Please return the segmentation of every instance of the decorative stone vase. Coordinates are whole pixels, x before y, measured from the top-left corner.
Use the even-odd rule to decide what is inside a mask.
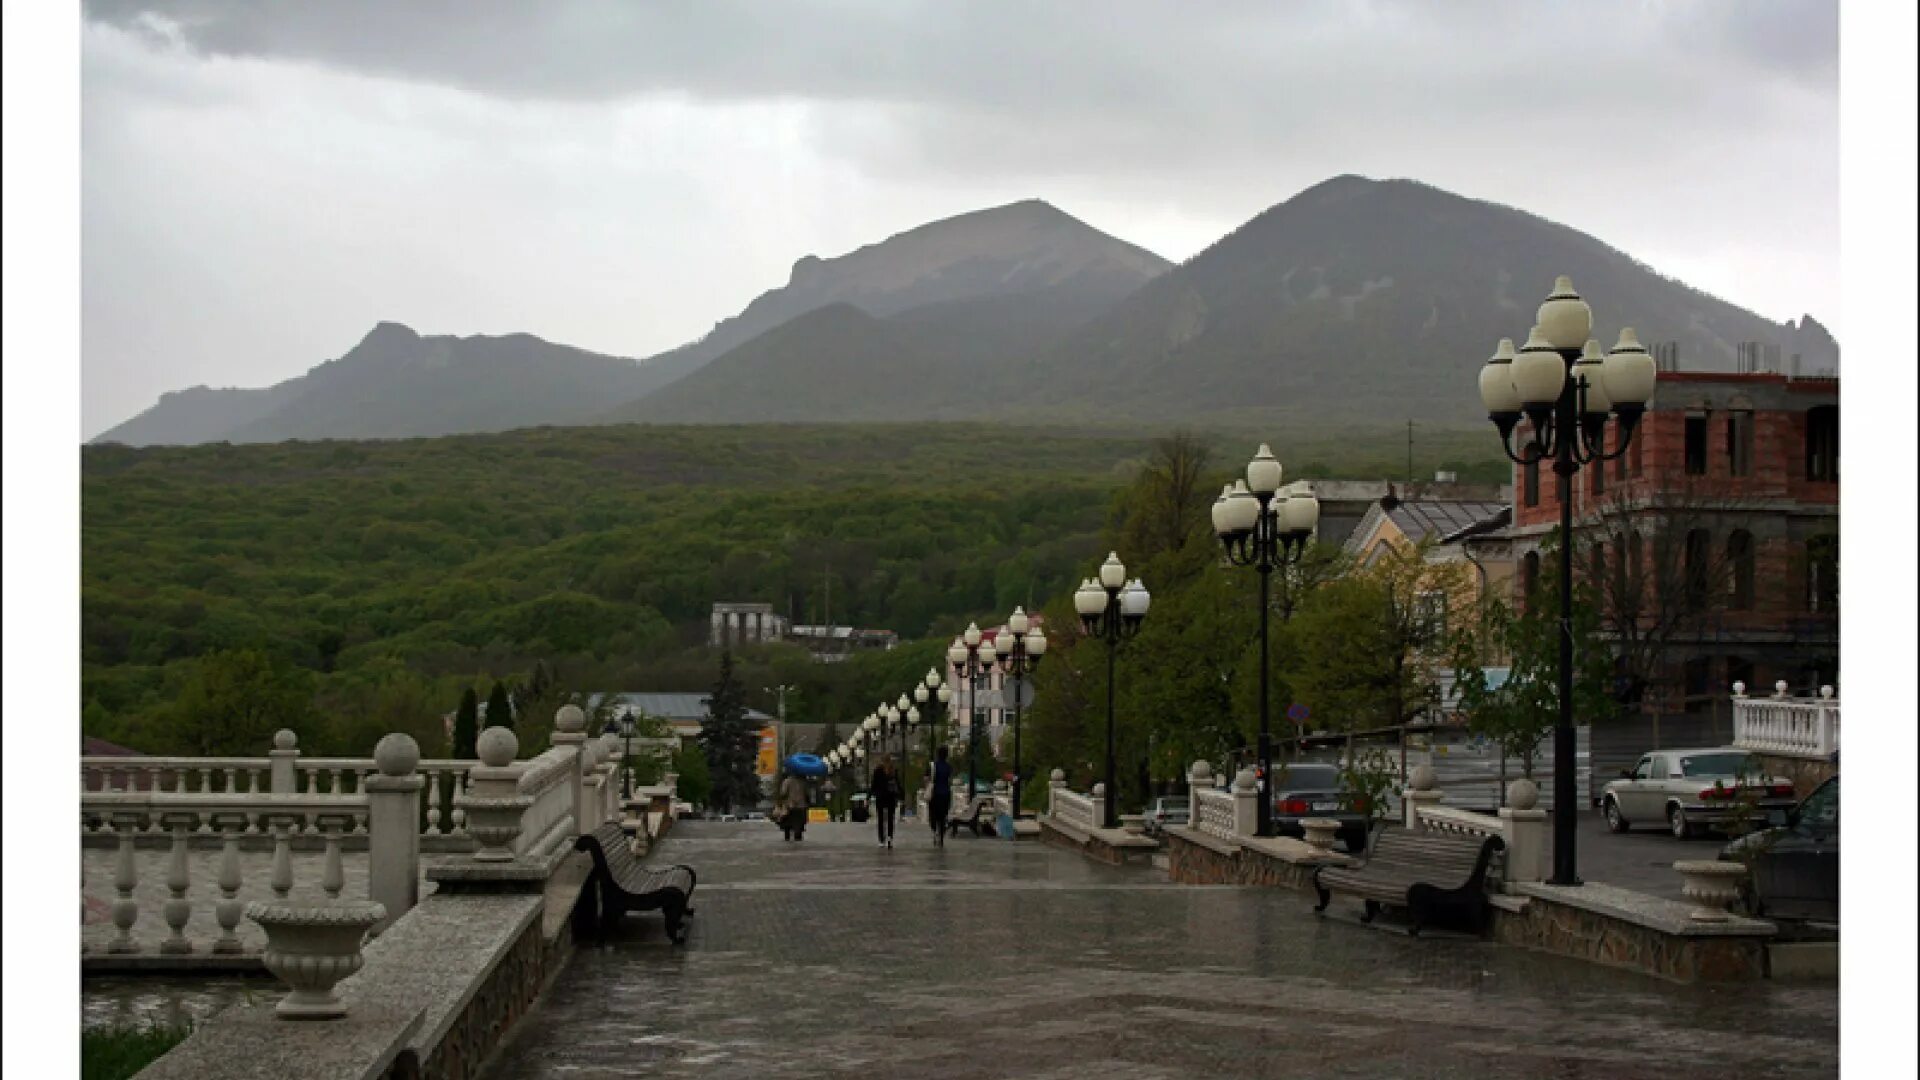
[[[1336,819],[1308,818],[1301,821],[1306,843],[1321,851],[1330,851],[1338,835],[1341,825]]]
[[[346,1015],[346,1007],[333,990],[337,983],[361,969],[363,962],[361,947],[369,928],[385,918],[386,908],[379,902],[334,900],[300,904],[281,902],[251,902],[245,914],[264,929],[269,942],[261,957],[265,967],[293,989],[275,1008],[281,1019],[300,1020],[332,1019]]]
[[[1689,917],[1696,921],[1707,922],[1725,921],[1728,917],[1726,906],[1739,897],[1741,883],[1748,871],[1741,863],[1715,860],[1683,860],[1673,863],[1673,868],[1682,875],[1682,894],[1694,903],[1695,907]]]
[[[1143,835],[1145,830],[1145,816],[1141,814],[1122,814],[1119,818],[1123,830],[1131,835]]]
[[[516,858],[511,845],[521,832],[523,815],[533,802],[533,797],[526,795],[506,796],[463,796],[458,804],[466,811],[466,829],[481,847],[471,856],[475,862],[508,862]]]

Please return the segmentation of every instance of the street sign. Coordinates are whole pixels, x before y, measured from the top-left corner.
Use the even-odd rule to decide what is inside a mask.
[[[1305,721],[1310,717],[1308,706],[1296,702],[1288,708],[1287,717],[1297,724]]]

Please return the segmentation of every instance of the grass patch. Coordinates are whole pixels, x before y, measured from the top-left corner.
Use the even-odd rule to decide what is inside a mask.
[[[118,1025],[81,1031],[81,1080],[124,1080],[134,1075],[185,1039],[191,1032],[190,1025]]]

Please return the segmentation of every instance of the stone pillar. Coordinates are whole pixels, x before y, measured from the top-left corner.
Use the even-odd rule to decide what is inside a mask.
[[[1065,789],[1066,783],[1063,770],[1056,768],[1050,771],[1047,813],[1051,817],[1055,811],[1054,801],[1057,793]]]
[[[468,832],[480,845],[471,858],[479,862],[510,862],[516,857],[511,845],[521,831],[522,816],[533,801],[531,796],[518,794],[518,781],[524,767],[515,761],[518,751],[518,740],[511,728],[496,726],[484,729],[479,736],[476,749],[482,763],[469,771],[469,790],[456,798],[456,805],[465,811]]]
[[[1104,783],[1096,783],[1092,789],[1091,795],[1092,817],[1091,827],[1097,830],[1105,827],[1106,816],[1107,790]]]
[[[1538,788],[1532,781],[1523,778],[1508,784],[1506,806],[1498,810],[1505,844],[1505,880],[1512,882],[1539,882],[1545,880],[1550,861],[1550,833],[1547,811],[1537,808]]]
[[[1197,829],[1201,819],[1200,792],[1212,786],[1212,771],[1209,763],[1203,760],[1193,762],[1189,772],[1189,820],[1188,827]]]
[[[576,832],[587,831],[589,827],[585,823],[591,815],[584,783],[585,719],[583,711],[577,706],[569,704],[558,708],[554,721],[553,745],[557,748],[566,748],[570,755],[568,774]]]
[[[1251,766],[1240,769],[1234,780],[1232,790],[1234,805],[1234,831],[1237,836],[1256,836],[1258,831],[1258,809],[1260,794],[1254,770]]]
[[[710,646],[717,648],[725,645],[725,613],[715,609],[710,616]]]
[[[1409,772],[1408,787],[1404,794],[1405,826],[1410,829],[1419,829],[1418,808],[1439,804],[1445,796],[1435,788],[1436,778],[1430,765],[1420,764]]]
[[[382,904],[384,916],[372,926],[375,936],[418,903],[420,842],[418,824],[420,792],[426,783],[416,770],[421,755],[416,740],[403,733],[391,733],[383,737],[373,750],[378,773],[364,781],[368,804],[369,899]]]
[[[296,765],[299,754],[297,747],[297,736],[289,729],[280,729],[273,737],[274,746],[270,753],[270,792],[277,795],[298,793]]]

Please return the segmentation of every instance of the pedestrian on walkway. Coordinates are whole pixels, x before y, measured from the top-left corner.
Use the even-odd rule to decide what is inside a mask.
[[[804,779],[789,771],[780,788],[780,797],[784,810],[781,822],[784,838],[791,841],[802,841],[809,808],[809,797]]]
[[[944,846],[944,840],[947,830],[946,824],[951,808],[951,784],[952,770],[948,758],[948,747],[943,745],[937,748],[931,775],[928,803],[929,809],[929,822],[933,832],[936,846]]]
[[[892,848],[896,812],[902,793],[899,777],[891,755],[887,755],[874,770],[870,782],[869,792],[871,801],[875,809],[879,842],[881,847]]]

